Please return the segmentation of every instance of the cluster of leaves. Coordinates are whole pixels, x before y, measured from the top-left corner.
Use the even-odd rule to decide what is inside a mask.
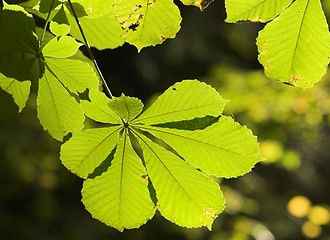
[[[172,1],[84,1],[32,0],[19,5],[2,2],[0,14],[0,87],[12,96],[20,111],[24,108],[30,93],[30,88],[37,89],[37,108],[39,121],[52,137],[60,141],[71,132],[73,136],[61,147],[61,160],[66,167],[79,176],[86,179],[82,191],[84,204],[94,217],[119,230],[140,226],[153,216],[157,208],[165,218],[179,225],[189,227],[206,226],[210,228],[213,221],[223,209],[224,203],[218,184],[211,179],[210,175],[228,178],[240,176],[250,171],[255,164],[260,160],[258,143],[250,130],[237,124],[229,117],[221,116],[226,101],[211,87],[196,80],[184,81],[169,88],[149,109],[142,113],[143,105],[139,99],[123,96],[116,98],[107,98],[100,90],[100,81],[89,60],[79,54],[80,40],[87,37],[92,45],[101,48],[114,48],[126,42],[133,44],[140,50],[144,47],[161,43],[166,39],[174,37],[180,26],[181,17],[177,7]],[[83,130],[86,117],[107,125],[106,127]],[[42,30],[36,27],[35,21],[30,12],[46,20],[46,27]],[[184,1],[185,4],[194,4],[203,9],[212,1]],[[45,32],[49,22],[50,33]]]
[[[301,88],[309,88],[319,81],[326,71],[329,62],[330,50],[330,35],[326,19],[323,12],[320,0],[254,0],[250,1],[242,0],[226,0],[226,10],[228,15],[226,21],[233,23],[240,21],[265,22],[269,22],[259,33],[257,40],[259,55],[258,59],[265,69],[265,74],[270,78]]]

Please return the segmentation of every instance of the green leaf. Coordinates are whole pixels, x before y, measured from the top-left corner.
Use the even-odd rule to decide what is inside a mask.
[[[240,176],[249,172],[253,168],[255,164],[261,160],[259,149],[259,145],[256,138],[252,134],[250,130],[235,123],[231,117],[222,116],[217,123],[213,124],[207,128],[202,130],[190,131],[176,129],[164,128],[149,126],[138,126],[139,128],[152,134],[161,139],[171,146],[176,151],[187,161],[197,168],[205,172],[205,173],[214,175],[218,177],[223,177],[228,178]]]
[[[146,1],[136,0],[121,0],[114,3],[113,7],[115,10],[115,15],[125,32],[123,36],[125,41],[137,47],[138,51],[147,46],[154,46],[163,42],[169,38],[174,38],[180,27],[181,18],[179,10],[172,0],[166,0],[158,1],[150,0]]]
[[[121,97],[111,99],[109,103],[110,108],[114,110],[118,115],[119,116],[128,123],[129,122],[140,114],[143,108],[143,104],[142,103],[139,99],[131,97],[126,97],[123,93]]]
[[[119,133],[122,127],[120,126],[116,126],[114,127],[109,127],[94,129],[83,130],[79,132],[73,134],[73,137],[68,141],[62,145],[60,155],[63,165],[67,167],[71,171],[75,174],[85,179],[90,174],[102,163],[115,147],[117,145]]]
[[[225,21],[228,22],[234,23],[238,21],[244,21],[248,20],[254,22],[266,22],[272,19],[278,15],[286,9],[290,5],[293,0],[234,0],[226,0],[225,3],[226,7],[227,17]]]
[[[8,93],[12,95],[14,101],[19,108],[19,113],[25,106],[26,102],[28,99],[30,91],[31,82],[27,81],[20,82],[15,79],[11,78],[7,78],[7,77],[0,73],[0,88],[1,88]]]
[[[54,10],[55,8],[61,4],[61,1],[59,0],[40,0],[39,12],[40,11],[42,13],[48,14],[49,12]]]
[[[56,14],[52,20],[50,24],[50,31],[57,36],[61,36],[66,35],[70,32],[70,28],[68,20],[63,6],[62,6],[58,12]]]
[[[79,104],[75,100],[66,90],[56,78],[53,74],[46,70],[42,78],[40,79],[38,92],[37,103],[38,117],[41,123],[45,130],[48,130],[49,134],[59,141],[62,141],[64,136],[71,132],[75,132],[83,128],[84,117],[83,112]]]
[[[82,106],[86,115],[87,116],[92,119],[96,121],[104,123],[117,124],[122,124],[122,120],[121,119],[110,107],[110,99],[106,97],[107,96],[103,93],[99,91],[95,90],[90,90],[89,94],[89,98],[91,101],[82,100],[81,103]]]
[[[95,72],[91,66],[87,63],[78,60],[64,59],[49,58],[45,58],[45,61],[48,66],[60,81],[73,93],[80,93],[84,92],[87,88],[90,89],[98,89],[99,85],[99,81],[97,76]]]
[[[141,114],[141,116],[133,123],[156,124],[176,121],[189,120],[200,117],[211,116],[219,116],[222,112],[227,101],[222,98],[217,91],[208,85],[197,80],[185,80],[175,84],[167,90],[153,103],[151,107]]]
[[[79,48],[82,44],[77,42],[75,39],[69,36],[63,36],[59,37],[56,37],[49,41],[42,50],[43,55],[44,57],[65,58],[72,56],[77,52]]]
[[[203,173],[198,171],[174,154],[162,147],[154,143],[150,140],[142,135],[137,135],[143,151],[144,160],[152,183],[156,191],[157,203],[157,208],[164,217],[173,222],[181,226],[190,227],[195,227],[206,226],[210,229],[214,220],[224,208],[224,201],[218,185]]]
[[[313,86],[325,73],[329,62],[330,50],[330,36],[327,23],[319,0],[296,0],[292,5],[277,18],[267,24],[263,30],[258,35],[257,42],[259,53],[259,60],[265,68],[265,72],[268,77],[274,79],[302,88],[308,88]]]
[[[11,5],[5,4],[4,9],[0,11],[0,52],[4,52],[15,53],[15,52],[22,53],[29,53],[36,54],[39,49],[39,43],[35,33],[36,29],[35,22],[32,16],[28,13],[21,7],[16,5]],[[24,26],[24,28],[21,27]]]
[[[83,17],[79,18],[79,21],[83,29],[89,44],[94,47],[98,48],[99,50],[108,49],[106,48],[113,49],[123,45],[124,41],[122,37],[124,31],[119,23],[116,19],[112,9],[106,14],[99,18]],[[83,40],[81,34],[77,25],[73,17],[74,16],[67,15],[71,27],[70,32],[72,36],[81,41]]]
[[[86,0],[74,0],[74,2],[78,2],[80,5],[84,7],[84,9],[88,16],[90,16],[93,18],[98,18],[108,13],[113,4],[114,1],[112,0],[111,1],[109,0],[103,1],[105,0],[92,0],[94,1]]]
[[[202,10],[203,10],[207,7],[209,7],[207,6],[215,0],[181,0],[182,3],[186,5],[193,5],[198,7]]]
[[[250,171],[256,162],[260,161],[259,146],[251,131],[234,122],[230,117],[220,116],[226,101],[212,88],[203,83],[194,80],[178,83],[168,89],[149,109],[149,113],[139,115],[143,105],[138,99],[124,96],[110,100],[102,93],[92,89],[89,94],[90,101],[81,102],[87,116],[97,121],[118,125],[108,128],[100,128],[80,131],[75,133],[61,148],[61,159],[64,165],[81,177],[96,177],[85,181],[83,191],[83,202],[94,217],[121,231],[125,228],[135,228],[146,222],[155,213],[149,195],[157,195],[153,199],[162,215],[169,220],[181,226],[192,227],[206,226],[210,229],[214,220],[224,208],[224,202],[218,184],[212,180],[204,173],[227,177],[236,177]],[[150,180],[149,185],[146,180],[148,176]],[[148,185],[150,193],[146,192]]]
[[[94,179],[87,179],[84,184],[82,191],[83,196],[82,201],[85,205],[87,210],[91,212],[94,217],[107,224],[114,227],[120,231],[127,229],[137,228],[143,224],[153,216],[155,212],[155,208],[148,191],[148,180],[147,173],[138,156],[133,149],[127,134],[125,132],[118,143],[115,155],[107,172]]]

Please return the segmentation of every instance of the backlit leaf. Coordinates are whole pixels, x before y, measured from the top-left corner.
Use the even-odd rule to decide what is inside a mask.
[[[308,88],[313,86],[325,73],[329,62],[330,50],[330,35],[326,19],[322,10],[320,0],[296,0],[291,6],[278,17],[266,25],[264,29],[260,32],[257,41],[259,52],[259,60],[265,68],[265,72],[268,77],[302,88]]]
[[[144,47],[149,46],[154,46],[161,43],[169,38],[174,38],[180,27],[181,18],[179,10],[172,0],[164,0],[160,1],[150,0],[145,1],[137,0],[123,0],[114,2],[113,8],[115,9],[115,15],[125,32],[124,33],[123,37],[125,41],[137,47],[139,51]]]
[[[91,89],[98,89],[99,83],[98,77],[91,66],[87,63],[78,60],[66,59],[49,58],[45,58],[46,63],[60,81],[73,93],[84,92],[86,88]]]
[[[190,131],[175,129],[146,126],[138,126],[142,129],[151,133],[164,141],[176,150],[185,160],[206,173],[220,177],[224,177],[228,178],[240,176],[248,172],[253,168],[255,164],[261,160],[259,152],[259,145],[249,129],[241,126],[233,121],[231,117],[222,116],[217,123],[215,123],[203,130]]]
[[[137,228],[143,224],[153,216],[155,212],[155,208],[149,194],[147,173],[140,159],[133,149],[128,136],[125,132],[118,143],[115,154],[108,171],[94,179],[87,179],[84,183],[82,191],[83,198],[82,201],[94,217],[107,224],[114,227],[119,230]]]
[[[140,117],[133,122],[137,123],[150,124],[157,124],[161,123],[185,120],[189,120],[200,117],[211,116],[219,116],[222,112],[227,100],[223,99],[215,89],[204,83],[194,80],[185,80],[175,84],[163,93],[152,105],[152,106],[142,113]]]
[[[94,129],[90,129],[81,131],[74,134],[72,138],[67,142],[62,145],[61,150],[61,159],[63,164],[71,171],[75,174],[83,178],[85,178],[95,170],[95,168],[101,164],[115,147],[117,145],[119,134],[121,127],[116,125],[115,127],[109,127]]]
[[[115,17],[112,9],[108,13],[98,18],[84,17],[79,18],[79,21],[83,29],[89,44],[101,50],[108,48],[112,49],[123,45],[124,41],[122,37],[124,31],[119,23]],[[70,33],[78,40],[82,41],[82,37],[80,32],[74,19],[73,16],[67,16],[70,24]]]
[[[143,104],[142,103],[139,99],[131,97],[126,97],[124,94],[120,97],[111,99],[109,103],[109,107],[115,111],[125,122],[129,122],[140,114],[143,108]]]
[[[144,158],[150,179],[156,191],[157,203],[157,208],[164,217],[173,222],[181,226],[190,227],[195,227],[206,226],[210,229],[214,220],[224,207],[224,201],[218,185],[204,174],[198,171],[174,154],[162,147],[154,143],[143,135],[139,135],[138,138],[142,148]]]
[[[254,22],[266,22],[272,19],[282,12],[290,5],[293,0],[235,0],[225,0],[227,16],[226,21],[229,22],[245,21],[248,20]]]
[[[62,6],[58,12],[56,14],[52,20],[50,24],[50,29],[52,33],[58,36],[60,36],[68,34],[70,32],[70,28],[68,20],[63,6]]]
[[[0,88],[1,88],[8,93],[12,95],[14,101],[19,108],[19,112],[20,111],[24,108],[29,96],[31,83],[30,81],[25,81],[21,82],[16,80],[16,79],[11,78],[7,78],[7,77],[0,73]]]
[[[53,136],[56,140],[62,141],[64,136],[70,132],[74,132],[79,130],[83,128],[84,117],[82,109],[80,106],[55,77],[47,69],[41,79],[40,78],[38,92],[37,103],[38,117],[41,123],[45,130],[48,130],[49,134]]]
[[[96,121],[104,123],[117,124],[122,124],[122,121],[120,117],[111,109],[109,104],[110,104],[111,99],[107,98],[105,94],[99,91],[95,90],[90,90],[89,95],[89,97],[90,101],[82,100],[81,103],[82,106],[86,115],[87,116],[92,119]]]
[[[70,57],[70,56],[74,55],[82,44],[77,42],[75,39],[69,36],[63,36],[59,37],[56,37],[49,41],[42,50],[43,56],[47,57],[64,58]]]

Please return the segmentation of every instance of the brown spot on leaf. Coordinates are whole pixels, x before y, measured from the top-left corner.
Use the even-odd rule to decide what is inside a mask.
[[[200,4],[201,6],[201,10],[203,10],[207,7],[209,7],[207,6],[215,0],[201,0]]]
[[[167,40],[167,38],[163,36],[160,36],[162,42],[165,42],[163,41]]]
[[[144,179],[148,179],[148,175],[144,174],[146,175],[142,175],[141,178]]]

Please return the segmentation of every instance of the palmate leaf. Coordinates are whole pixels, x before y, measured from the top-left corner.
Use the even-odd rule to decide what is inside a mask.
[[[306,88],[312,87],[325,73],[329,62],[330,50],[330,35],[325,17],[321,5],[320,0],[296,0],[292,5],[277,18],[267,25],[259,34],[257,41],[259,52],[259,61],[264,65],[266,75],[271,78],[280,80],[281,82],[285,82],[297,87]]]
[[[282,12],[290,5],[293,0],[234,0],[226,0],[225,2],[227,15],[226,22],[230,22],[233,23],[239,21],[244,21],[248,20],[254,22],[266,22],[272,19]]]
[[[140,114],[143,106],[140,100],[122,95],[118,98],[108,99],[105,95],[94,90],[89,93],[89,101],[82,101],[82,105],[87,116],[97,121],[111,124],[107,127],[85,130],[76,132],[61,148],[61,162],[77,175],[87,179],[84,184],[83,191],[83,201],[86,207],[94,217],[121,231],[126,228],[135,228],[146,222],[152,216],[154,212],[146,186],[149,178],[149,188],[155,190],[156,207],[165,218],[181,226],[192,227],[206,226],[210,228],[214,220],[223,209],[224,201],[218,185],[205,174],[212,174],[217,176],[234,177],[241,175],[249,171],[260,160],[258,143],[250,130],[241,126],[228,117],[221,116],[226,101],[211,87],[196,80],[186,80],[172,86],[144,113]],[[185,130],[184,122],[193,127],[196,120],[198,127]],[[112,161],[110,155],[115,151]],[[138,155],[134,151],[143,152]],[[133,203],[132,198],[138,199]]]

